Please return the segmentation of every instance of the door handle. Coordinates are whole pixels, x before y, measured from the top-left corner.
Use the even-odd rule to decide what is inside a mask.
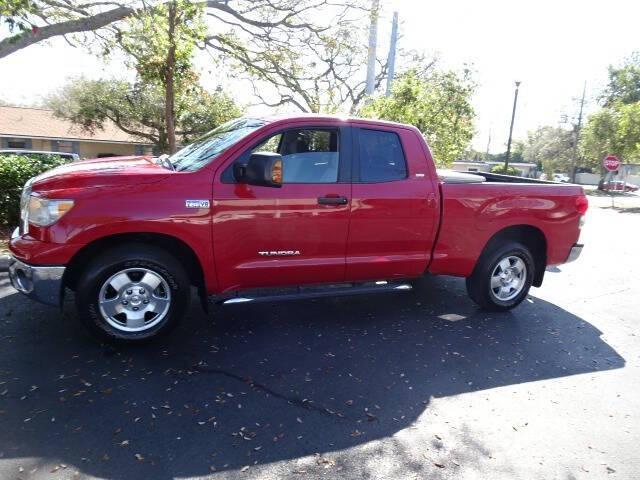
[[[317,202],[318,200],[318,204],[323,205],[345,205],[349,202],[348,201],[347,197],[341,196],[326,196],[322,197],[318,197]]]

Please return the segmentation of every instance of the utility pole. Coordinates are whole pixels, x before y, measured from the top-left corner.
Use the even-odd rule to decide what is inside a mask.
[[[575,133],[572,157],[570,177],[571,182],[575,184],[576,169],[577,161],[578,145],[579,141],[582,122],[584,103],[585,103],[586,87],[586,80],[583,87],[582,99],[581,97],[580,107],[577,125],[574,128]]]
[[[491,129],[490,127],[489,131],[487,144],[485,158],[485,162],[488,162],[489,158],[491,141]]]
[[[377,46],[377,26],[380,0],[372,0],[371,6],[369,36],[368,55],[367,72],[365,92],[366,96],[370,96],[374,93],[375,87],[376,48]]]
[[[386,97],[390,96],[395,73],[395,64],[396,50],[398,35],[398,12],[396,11],[393,15],[392,27],[390,45],[388,59],[388,72],[386,88]]]
[[[505,174],[507,173],[511,152],[512,135],[516,110],[519,88],[521,82],[516,80],[515,85],[516,86],[515,91],[513,107],[511,121],[509,135],[505,162],[504,164]]]

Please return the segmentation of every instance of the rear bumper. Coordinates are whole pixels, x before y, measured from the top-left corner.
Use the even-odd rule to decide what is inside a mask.
[[[575,243],[572,247],[565,263],[568,263],[576,260],[580,255],[582,251],[584,245],[583,244],[579,244]]]
[[[54,306],[60,305],[62,286],[62,280],[65,269],[63,266],[31,266],[13,257],[11,257],[9,267],[9,274],[12,285],[15,289],[29,297],[41,303]]]

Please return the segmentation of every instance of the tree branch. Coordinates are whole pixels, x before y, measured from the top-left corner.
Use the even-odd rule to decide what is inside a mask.
[[[96,30],[112,23],[123,19],[135,12],[133,8],[123,6],[114,9],[99,13],[89,17],[65,21],[58,23],[45,26],[40,28],[34,27],[30,32],[26,32],[6,38],[0,41],[0,58],[3,58],[19,50],[52,37],[69,34]]]

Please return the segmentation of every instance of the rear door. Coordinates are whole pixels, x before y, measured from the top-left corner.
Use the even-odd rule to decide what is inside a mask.
[[[439,217],[437,185],[433,180],[433,167],[420,138],[412,129],[388,128],[366,124],[357,125],[353,128],[354,148],[353,177],[350,226],[347,253],[346,280],[351,281],[413,277],[423,274],[429,262]]]
[[[233,177],[232,165],[228,165],[214,186],[215,209],[213,219],[214,250],[219,283],[223,290],[316,283],[343,282],[345,275],[345,260],[351,196],[350,174],[351,136],[348,128],[319,123],[271,131],[240,155],[236,161],[245,161],[252,152],[265,151],[280,153],[283,159],[283,184],[281,188],[262,187],[236,183]]]

